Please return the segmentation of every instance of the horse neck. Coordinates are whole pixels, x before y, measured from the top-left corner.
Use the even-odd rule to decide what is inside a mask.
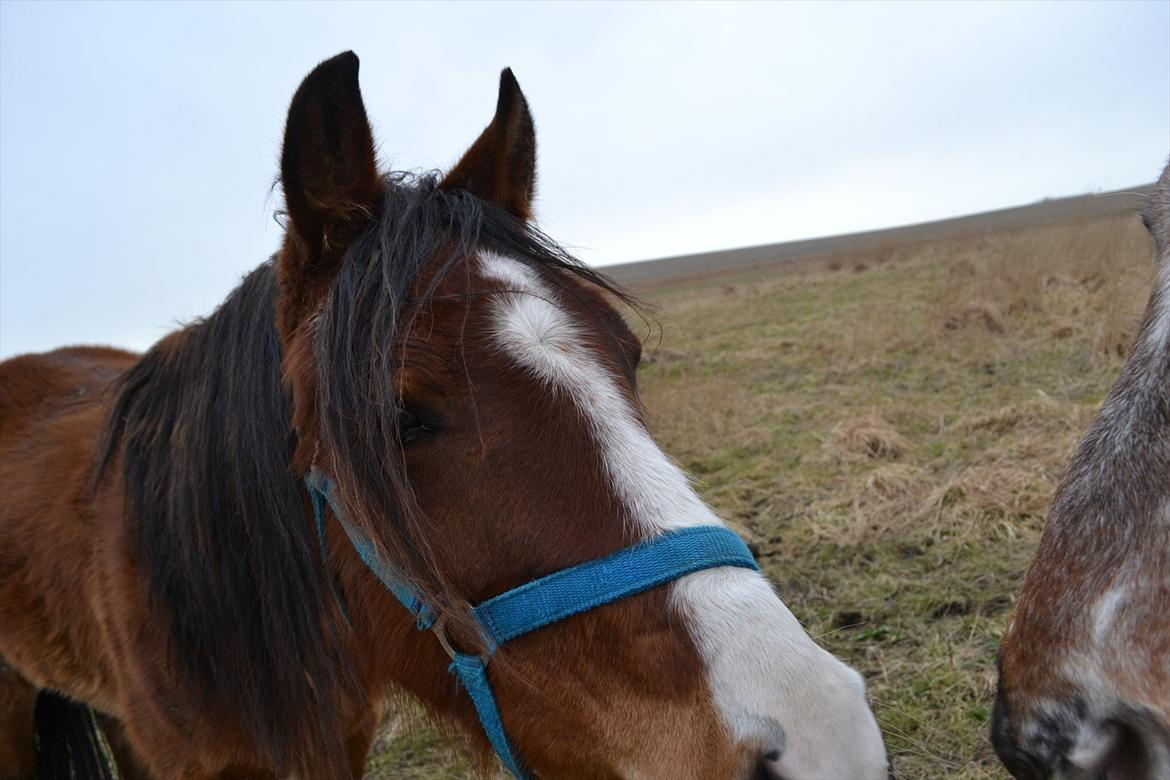
[[[1128,540],[1147,532],[1159,532],[1170,513],[1170,484],[1165,479],[1170,470],[1170,262],[1162,262],[1132,354],[1073,459],[1053,509],[1050,522],[1065,523],[1095,518],[1089,525],[1098,530],[1108,529]]]
[[[1170,390],[1170,258],[1161,264],[1134,347],[1121,376],[1111,391],[1104,410],[1115,421],[1113,427],[1117,435],[1123,438],[1118,443],[1137,443],[1154,431],[1163,430],[1170,422],[1166,416],[1167,394]]]

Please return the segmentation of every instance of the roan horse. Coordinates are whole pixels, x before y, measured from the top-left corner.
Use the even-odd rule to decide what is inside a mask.
[[[1131,357],[1071,462],[1058,491],[1015,613],[1004,636],[998,692],[992,720],[992,741],[1006,767],[1020,780],[1039,778],[1170,778],[1170,165],[1156,185],[1142,218],[1153,238],[1160,268]]]
[[[570,257],[531,225],[536,140],[526,101],[509,70],[502,73],[496,116],[460,161],[443,177],[380,175],[358,83],[358,59],[348,52],[319,65],[301,84],[290,105],[281,162],[288,230],[278,254],[246,277],[215,313],[164,338],[142,356],[105,348],[72,348],[15,358],[0,366],[0,654],[3,658],[0,775],[34,775],[34,703],[38,691],[52,691],[94,708],[139,775],[159,777],[359,777],[388,698],[404,691],[487,754],[487,742],[469,695],[449,676],[440,634],[416,630],[412,617],[367,569],[335,521],[319,541],[304,477],[317,467],[333,477],[344,512],[442,616],[449,643],[475,653],[481,645],[466,608],[529,580],[685,527],[722,525],[647,433],[635,385],[641,346],[611,302],[624,294]],[[532,775],[561,778],[885,778],[886,754],[859,675],[815,644],[757,571],[710,568],[527,634],[500,650],[489,672],[506,728]]]

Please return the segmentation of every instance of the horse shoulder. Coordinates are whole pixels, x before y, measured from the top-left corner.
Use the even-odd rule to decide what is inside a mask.
[[[99,629],[89,609],[96,597],[93,559],[95,516],[89,507],[96,446],[108,412],[104,390],[114,378],[137,359],[133,354],[106,348],[82,347],[19,356],[0,363],[0,481],[6,493],[0,508],[0,626],[0,655],[24,677],[39,687],[50,687],[95,704],[104,704],[108,696],[107,669],[99,651]]]

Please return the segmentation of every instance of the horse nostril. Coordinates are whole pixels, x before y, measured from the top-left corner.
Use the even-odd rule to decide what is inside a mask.
[[[779,760],[781,754],[779,750],[771,750],[761,754],[756,764],[754,772],[751,776],[751,780],[785,780],[779,772],[774,766]]]

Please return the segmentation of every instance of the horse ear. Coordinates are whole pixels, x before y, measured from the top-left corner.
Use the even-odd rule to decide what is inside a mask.
[[[294,95],[289,110],[282,149],[281,177],[290,224],[287,232],[295,252],[285,252],[285,264],[299,266],[285,270],[295,273],[332,272],[359,229],[371,220],[381,191],[373,139],[358,83],[359,59],[353,52],[345,52],[318,65],[303,81]]]
[[[525,98],[511,70],[505,68],[501,73],[496,113],[492,121],[444,179],[441,186],[446,189],[463,188],[485,200],[500,206],[522,220],[530,219],[535,185],[535,158],[536,146],[534,124]]]
[[[1153,239],[1160,261],[1170,262],[1170,162],[1164,169],[1148,199],[1142,214],[1142,221]]]

